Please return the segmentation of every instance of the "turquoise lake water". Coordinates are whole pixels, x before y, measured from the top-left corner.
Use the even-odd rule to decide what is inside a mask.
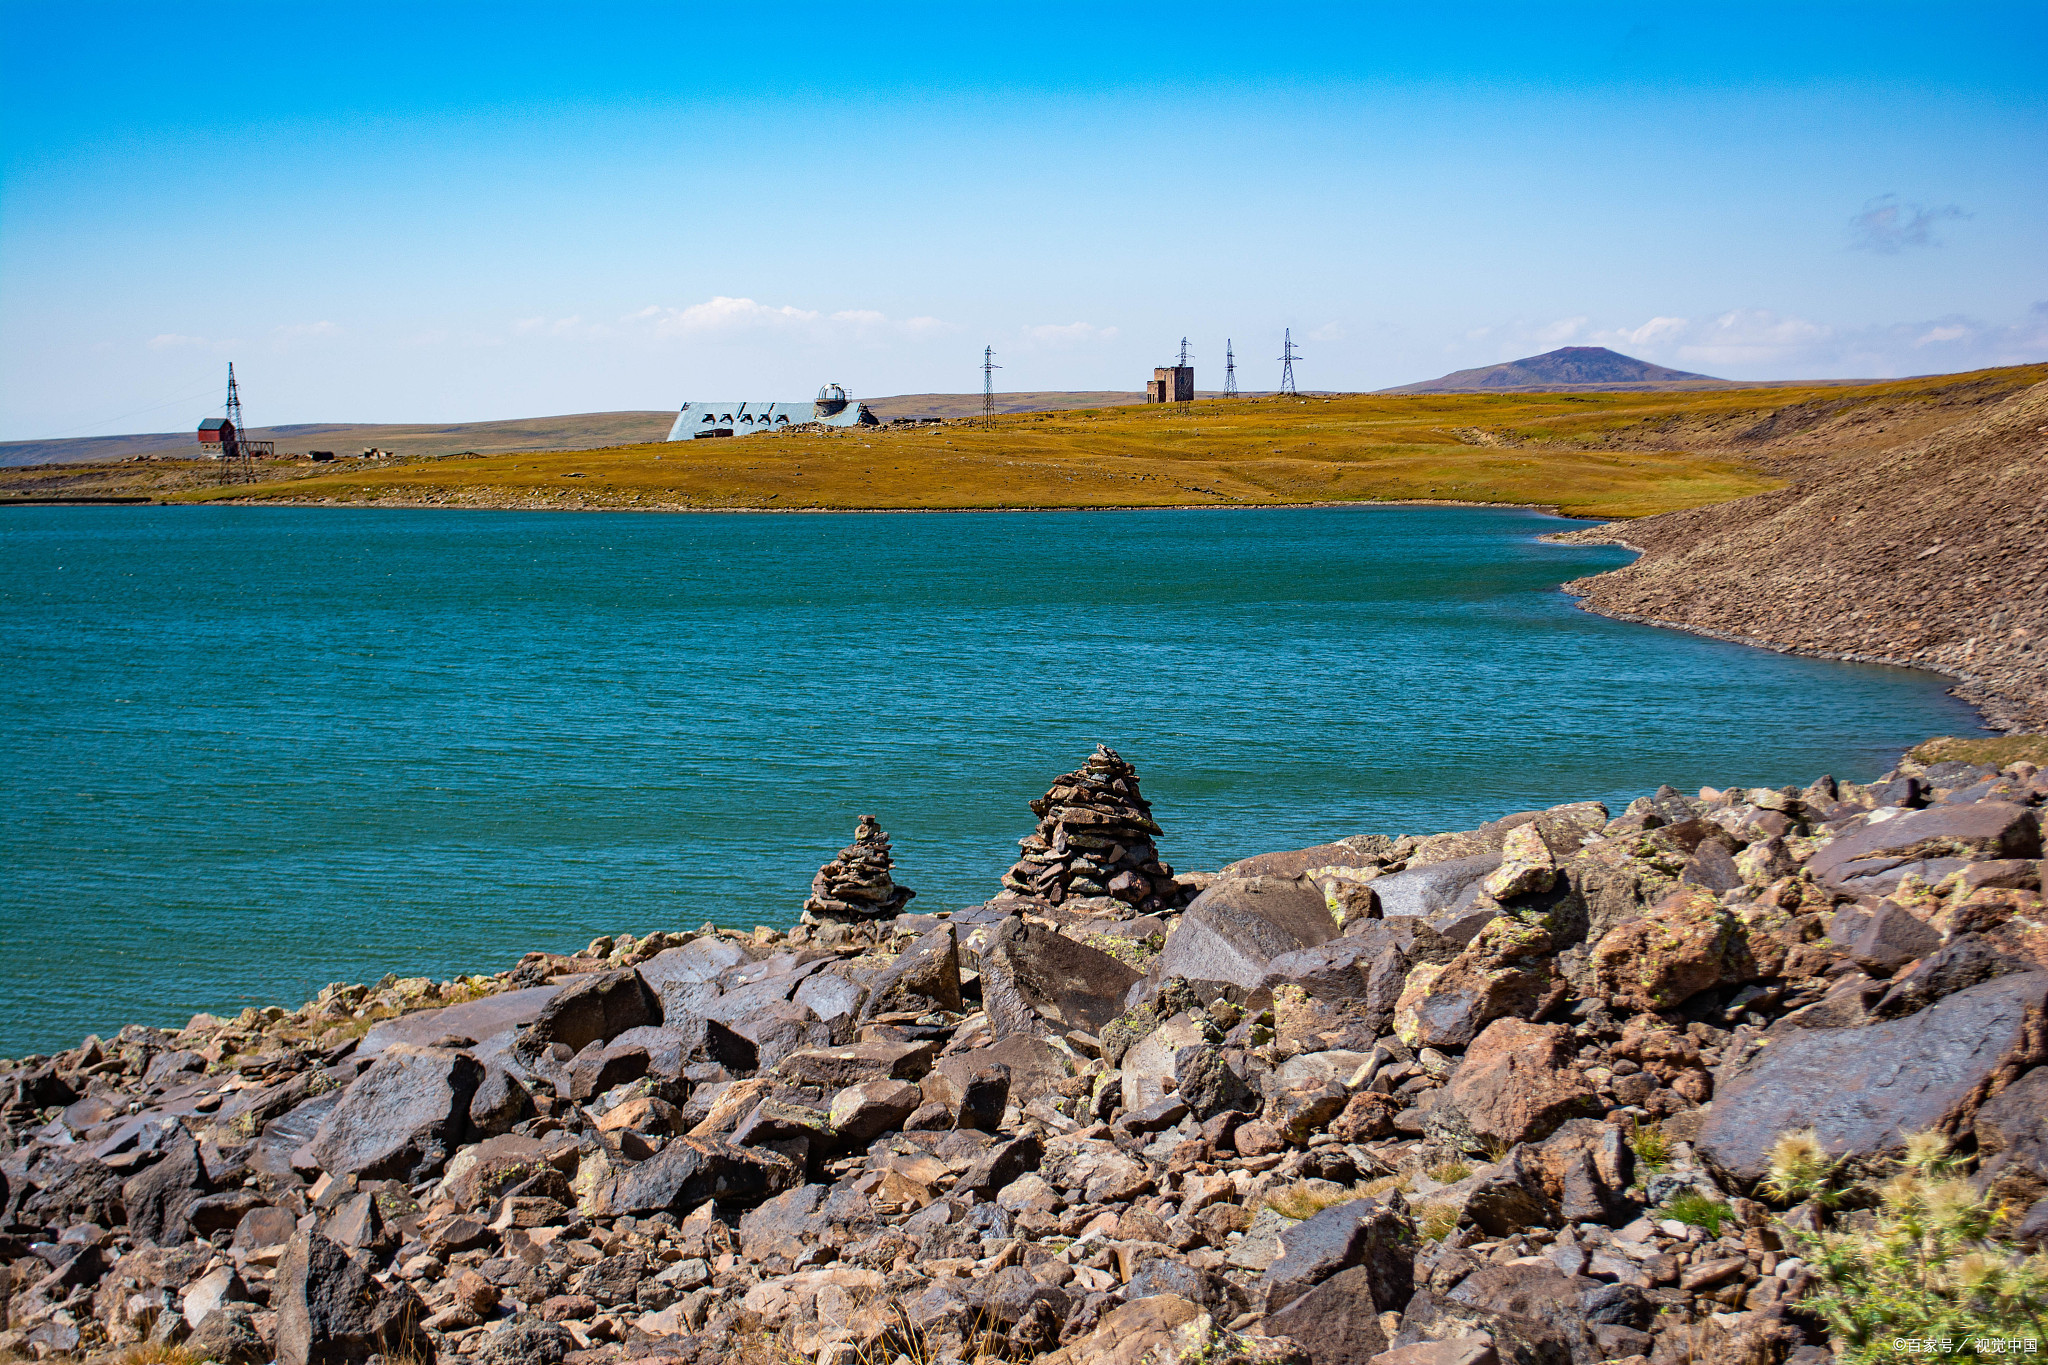
[[[0,1056],[72,1045],[84,1032],[307,998],[327,981],[503,969],[529,948],[570,950],[607,931],[792,922],[817,866],[846,842],[860,813],[880,815],[920,911],[986,900],[1034,820],[1025,805],[1104,740],[1136,764],[1164,829],[1161,854],[1180,870],[1363,832],[1436,832],[1567,799],[1627,800],[1656,788],[1873,777],[1919,738],[1978,729],[1936,676],[1792,657],[1591,616],[1554,589],[1562,580],[1627,562],[1627,551],[1537,543],[1565,522],[1524,511],[1409,507],[1241,511],[795,516],[220,508],[47,507],[0,512],[0,660],[5,670]]]

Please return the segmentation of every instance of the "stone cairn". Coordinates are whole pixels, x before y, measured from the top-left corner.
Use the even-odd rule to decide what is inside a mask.
[[[892,917],[917,893],[894,883],[891,876],[893,864],[889,839],[872,815],[862,815],[852,844],[842,849],[834,860],[822,866],[814,879],[811,896],[804,903],[805,916],[833,920],[864,920]]]
[[[1029,804],[1041,818],[1035,833],[1019,841],[1023,854],[1003,878],[1006,892],[1058,905],[1069,900],[1106,897],[1145,914],[1182,905],[1186,895],[1170,867],[1160,862],[1152,839],[1162,833],[1140,791],[1137,771],[1110,748],[1100,745],[1080,769],[1057,779],[1045,797]]]

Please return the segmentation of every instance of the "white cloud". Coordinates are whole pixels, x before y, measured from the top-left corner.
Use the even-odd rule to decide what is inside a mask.
[[[1894,255],[1909,247],[1938,247],[1944,244],[1932,234],[1934,226],[1941,221],[1967,219],[1972,216],[1954,204],[1931,206],[1901,202],[1896,194],[1887,194],[1868,201],[1861,212],[1849,220],[1853,248]]]
[[[1730,378],[1883,377],[1912,373],[1945,372],[2048,360],[2048,304],[2037,303],[2023,320],[2003,325],[1963,316],[1857,327],[1841,327],[1762,309],[1736,309],[1707,318],[1656,317],[1639,326],[1594,332],[1589,340],[1655,362]]]
[[[1052,349],[1072,349],[1077,347],[1111,341],[1119,334],[1115,326],[1100,328],[1086,322],[1077,321],[1069,324],[1045,324],[1026,326],[1021,329],[1027,342]]]
[[[924,337],[952,330],[949,324],[927,315],[897,321],[874,309],[852,309],[828,313],[786,305],[770,306],[745,297],[717,296],[703,302],[680,307],[651,305],[620,319],[621,326],[659,338],[704,338],[752,335],[795,337],[812,340],[873,342],[900,337]]]
[[[1306,339],[1318,342],[1335,342],[1345,339],[1345,331],[1337,321],[1331,321],[1306,334]]]
[[[175,333],[164,333],[149,339],[145,344],[152,350],[193,349],[205,349],[217,344],[205,338]]]
[[[1532,338],[1543,345],[1553,348],[1570,344],[1582,332],[1589,320],[1585,315],[1559,320],[1538,328]]]

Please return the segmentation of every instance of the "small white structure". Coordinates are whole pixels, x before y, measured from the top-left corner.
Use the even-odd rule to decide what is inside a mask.
[[[827,384],[814,402],[685,402],[666,440],[672,441],[740,436],[804,425],[840,427],[879,425],[877,420],[863,404],[852,400],[838,384]]]

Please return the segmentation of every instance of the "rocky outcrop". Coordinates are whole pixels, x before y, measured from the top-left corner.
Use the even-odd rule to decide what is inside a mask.
[[[873,815],[862,815],[859,820],[853,843],[842,849],[834,860],[822,866],[814,879],[811,894],[802,907],[807,915],[826,920],[862,920],[896,916],[917,893],[894,882],[892,878],[893,861],[888,835],[880,827]]]
[[[2013,1209],[2012,1245],[2048,1241],[2048,923],[2036,840],[2048,785],[2035,767],[1909,763],[1874,783],[1650,793],[1618,814],[1584,802],[1427,837],[1366,835],[1241,860],[1183,909],[1024,896],[956,912],[599,940],[578,954],[533,954],[499,976],[331,988],[306,1006],[89,1039],[64,1053],[1,1066],[0,1352],[49,1358],[180,1347],[233,1364],[473,1359],[479,1365],[699,1364],[758,1347],[835,1365],[878,1359],[1343,1361],[1672,1365],[1689,1357],[1804,1365],[1826,1346],[1816,1319],[1793,1311],[1813,1282],[1795,1243],[1824,1213],[1770,1207],[1759,1177],[1783,1132],[1806,1128],[1844,1179],[1886,1179],[1909,1133],[1934,1128],[1974,1155],[1973,1185]]]
[[[1150,913],[1180,906],[1186,897],[1171,868],[1161,862],[1153,841],[1162,833],[1140,791],[1137,771],[1113,750],[1100,744],[1080,769],[1057,779],[1044,797],[1029,803],[1040,821],[1034,833],[1019,841],[1023,855],[1002,879],[1009,894],[1039,899],[1056,906],[1072,900],[1114,903],[1136,913]]]
[[[1963,680],[1957,691],[2006,730],[2048,729],[2048,592],[2041,581],[2036,548],[2048,526],[2048,507],[2040,500],[2048,409],[2048,384],[2036,384],[1972,418],[1892,448],[1780,452],[1762,457],[1793,481],[1787,487],[1735,501],[1559,536],[1583,543],[1624,543],[1644,553],[1627,567],[1565,585],[1593,610],[1781,649],[1929,668]]]

